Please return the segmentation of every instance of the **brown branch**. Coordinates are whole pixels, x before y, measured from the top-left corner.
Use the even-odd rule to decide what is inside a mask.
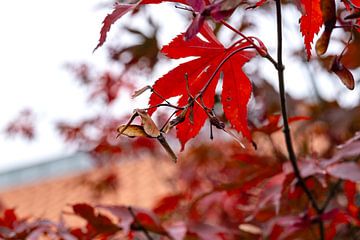
[[[277,39],[278,43],[277,50],[277,68],[279,85],[279,89],[281,108],[284,126],[283,129],[288,155],[290,161],[296,178],[300,186],[303,190],[307,196],[312,206],[316,211],[318,215],[318,220],[321,240],[325,239],[324,225],[322,220],[320,216],[322,212],[317,202],[307,186],[301,174],[297,161],[292,142],[288,120],[286,101],[285,91],[284,76],[284,68],[282,56],[282,23],[281,2],[280,0],[276,0],[276,10],[277,32]]]

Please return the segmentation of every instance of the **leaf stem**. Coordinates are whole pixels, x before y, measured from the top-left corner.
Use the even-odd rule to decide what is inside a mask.
[[[318,216],[319,222],[320,239],[322,240],[325,239],[325,234],[323,221],[320,216],[322,212],[317,202],[307,186],[306,185],[305,181],[301,175],[298,165],[292,142],[288,120],[285,91],[284,76],[284,68],[282,56],[282,23],[281,2],[280,0],[276,0],[276,10],[277,32],[277,66],[276,68],[278,73],[279,89],[281,108],[283,119],[283,130],[287,149],[290,162],[294,171],[295,176],[300,186],[304,191],[308,198],[312,206],[316,211]]]
[[[246,40],[252,45],[254,46],[254,47],[260,55],[267,59],[273,64],[276,69],[278,68],[278,64],[277,63],[266,50],[266,54],[264,54],[264,49],[262,49],[254,43],[254,41],[248,37],[238,30],[233,27],[225,21],[223,19],[221,22],[224,26],[228,28],[242,37]]]
[[[239,48],[232,52],[221,61],[211,76],[207,82],[204,86],[194,98],[195,99],[196,99],[202,96],[211,83],[214,78],[217,74],[223,65],[234,55],[249,48],[253,48],[249,46],[245,47]]]
[[[183,107],[179,107],[169,103],[170,104],[159,104],[152,106],[151,106],[147,108],[142,109],[144,110],[148,110],[153,108],[164,107],[168,107],[173,108],[178,110],[182,110],[184,109]]]

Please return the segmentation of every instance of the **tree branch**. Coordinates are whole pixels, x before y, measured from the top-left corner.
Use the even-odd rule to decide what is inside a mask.
[[[284,127],[283,128],[284,135],[289,158],[296,178],[300,186],[304,191],[308,198],[312,206],[316,211],[319,217],[319,222],[320,238],[321,240],[325,239],[324,227],[322,219],[320,217],[321,213],[322,213],[320,208],[314,197],[306,185],[305,181],[302,177],[298,166],[297,161],[292,142],[288,120],[286,101],[285,91],[284,76],[284,68],[282,56],[282,23],[281,2],[280,0],[276,0],[276,9],[277,31],[277,39],[278,43],[277,50],[277,67],[279,86],[280,101]]]
[[[332,188],[329,193],[320,210],[322,211],[320,212],[324,212],[329,204],[330,202],[333,198],[337,192],[337,191],[340,186],[342,182],[342,181],[343,180],[339,179]]]

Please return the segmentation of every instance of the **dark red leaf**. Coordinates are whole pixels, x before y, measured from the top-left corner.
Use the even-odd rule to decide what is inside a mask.
[[[87,220],[91,220],[95,219],[95,209],[91,206],[90,205],[85,203],[80,203],[82,204],[76,204],[72,206],[74,213]]]
[[[98,48],[103,45],[103,44],[106,40],[107,34],[108,33],[110,29],[112,24],[114,23],[124,15],[128,12],[134,9],[137,5],[138,4],[122,4],[116,3],[114,7],[114,8],[113,12],[107,15],[103,21],[103,25],[101,30],[100,32],[100,36],[98,45],[95,47],[94,51]]]
[[[267,1],[268,0],[259,0],[256,4],[257,7],[260,6],[264,5]]]
[[[107,210],[108,211],[118,219],[118,224],[122,229],[122,230],[126,235],[129,233],[131,224],[135,221],[134,220],[132,216],[127,207],[120,206],[116,206],[100,205],[98,208]]]
[[[182,3],[186,4],[188,2],[185,0],[142,0],[135,4],[126,4],[116,3],[112,12],[112,13],[108,14],[103,21],[103,25],[101,30],[100,32],[100,36],[98,45],[95,47],[94,51],[104,44],[103,43],[106,41],[107,34],[114,23],[127,13],[135,9],[137,6],[145,4],[158,4],[164,2],[175,2]]]
[[[81,204],[77,204],[73,205],[73,210],[76,215],[78,215],[83,218],[88,222],[88,234],[92,235],[93,234],[94,236],[100,234],[110,235],[120,230],[118,226],[112,223],[112,221],[106,216],[99,213],[95,213],[95,209],[91,206],[87,204],[83,203]]]
[[[3,216],[0,219],[0,226],[8,227],[8,228],[12,229],[14,227],[14,223],[17,222],[17,217],[15,213],[15,209],[7,209],[3,212]]]
[[[254,129],[254,131],[258,131],[263,132],[270,135],[271,134],[281,129],[282,127],[282,125],[280,125],[281,116],[280,114],[276,114],[274,115],[270,115],[266,116],[265,124],[262,126]],[[288,122],[289,124],[295,122],[303,120],[310,120],[311,118],[304,116],[296,116],[288,118]]]
[[[169,213],[175,210],[178,206],[180,202],[184,197],[184,195],[182,194],[175,194],[177,195],[173,195],[167,196],[161,199],[158,202],[155,206],[153,210],[156,214],[160,215],[164,215]]]
[[[104,209],[108,211],[118,219],[118,224],[126,234],[131,230],[131,225],[135,223],[135,220],[129,208],[127,207],[111,205],[99,205],[98,208]],[[148,210],[139,208],[131,208],[131,211],[135,214],[137,222],[138,222],[144,227],[150,231],[160,233],[158,234],[163,234],[165,231],[161,225],[159,220],[156,215],[152,212]]]

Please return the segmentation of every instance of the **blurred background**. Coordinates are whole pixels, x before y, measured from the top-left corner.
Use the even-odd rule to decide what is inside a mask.
[[[2,111],[0,121],[0,198],[4,206],[16,207],[25,214],[30,214],[30,209],[35,216],[56,218],[67,202],[96,201],[151,206],[158,197],[174,190],[174,172],[183,169],[172,164],[157,143],[150,139],[140,138],[132,140],[116,137],[116,127],[127,120],[133,109],[147,107],[148,93],[136,99],[130,99],[134,90],[153,83],[159,77],[182,61],[169,61],[158,50],[178,34],[185,31],[191,18],[191,13],[176,8],[170,3],[144,7],[115,23],[104,46],[93,53],[98,40],[102,21],[114,3],[95,0],[61,1],[54,4],[44,0],[23,1],[3,1],[0,5],[0,28],[3,36],[0,41],[0,107]],[[284,0],[284,49],[286,70],[285,75],[291,115],[305,115],[313,118],[319,138],[312,137],[312,144],[305,138],[299,138],[308,145],[298,142],[298,150],[304,155],[314,150],[312,146],[318,138],[322,148],[317,154],[330,154],[327,150],[351,136],[355,131],[360,129],[359,94],[358,86],[354,91],[348,91],[334,73],[328,72],[331,58],[343,50],[352,29],[345,28],[335,29],[328,53],[323,57],[317,57],[315,51],[308,65],[298,22],[301,15],[302,7]],[[244,68],[253,82],[254,92],[249,107],[249,122],[254,130],[265,124],[268,115],[279,113],[277,94],[277,77],[272,65],[262,58],[256,58]],[[273,4],[266,4],[261,9],[246,10],[240,7],[229,20],[232,25],[246,34],[260,38],[268,48],[271,55],[275,56],[276,36]],[[359,82],[360,33],[353,30],[352,46],[354,56],[345,53],[344,63],[353,73],[355,80]],[[238,37],[226,29],[214,24],[216,34],[225,46],[229,45]],[[254,137],[261,151],[266,151],[269,142],[259,135]],[[210,142],[206,128],[196,142]],[[169,140],[175,151],[179,152],[179,145],[173,135]],[[283,150],[280,137],[274,134],[278,149]],[[165,112],[155,116],[159,122],[166,118]],[[180,153],[180,159],[187,159],[189,152]],[[221,132],[215,136],[221,141],[225,138]],[[188,145],[197,148],[198,144],[193,141]],[[344,11],[344,7],[340,6],[338,11]],[[47,212],[51,207],[56,212]]]

